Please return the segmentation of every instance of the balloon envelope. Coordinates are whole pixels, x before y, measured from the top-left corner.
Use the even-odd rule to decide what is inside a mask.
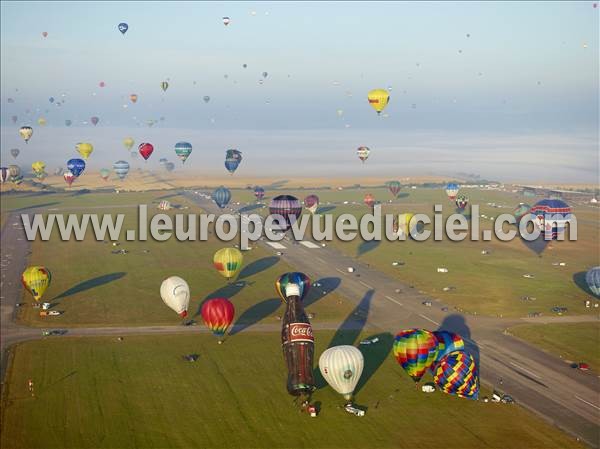
[[[22,138],[27,142],[29,141],[33,134],[33,130],[31,127],[27,126],[24,126],[19,129],[19,133]]]
[[[123,144],[127,150],[130,150],[134,144],[134,139],[130,137],[127,137],[123,139]]]
[[[243,254],[236,248],[222,248],[215,253],[213,259],[213,265],[221,275],[228,279],[232,278],[240,271],[243,261]]]
[[[384,89],[373,89],[368,94],[368,101],[371,106],[376,110],[379,115],[382,110],[386,107],[389,101],[389,93]]]
[[[160,294],[164,303],[183,318],[187,316],[187,311],[189,306],[190,294],[190,290],[186,281],[179,277],[175,276],[171,276],[162,282],[160,289]]]
[[[360,160],[364,163],[368,158],[370,153],[370,149],[367,147],[362,146],[357,149],[357,154]]]
[[[122,180],[126,177],[130,169],[130,165],[127,161],[119,160],[113,164],[113,169],[116,175]]]
[[[222,337],[224,335],[234,319],[235,311],[234,305],[227,298],[213,298],[206,301],[202,304],[201,313],[202,318],[205,324],[213,334],[218,337]]]
[[[563,201],[558,199],[544,199],[535,204],[530,210],[530,213],[533,217],[534,223],[541,232],[545,239],[550,239],[554,240],[564,233],[567,224],[571,219],[571,207]]]
[[[254,190],[254,194],[258,201],[262,200],[265,195],[265,189],[259,186],[256,186]]]
[[[86,165],[84,161],[82,159],[74,158],[67,161],[67,167],[70,172],[76,177],[78,177],[82,174],[85,169]]]
[[[128,30],[129,27],[127,23],[121,22],[123,23],[119,23],[117,27],[120,32],[124,35]]]
[[[300,292],[300,300],[303,301],[311,287],[311,281],[309,277],[305,274],[300,272],[289,272],[281,275],[275,282],[275,287],[276,291],[283,302],[287,304],[287,297],[285,293],[286,286],[291,283],[298,285]]]
[[[81,142],[76,145],[76,151],[82,156],[84,160],[87,160],[89,156],[90,156],[94,149],[92,144],[90,143],[81,143]]]
[[[242,153],[235,149],[228,149],[226,152],[225,166],[228,171],[232,174],[236,171],[238,167],[242,160]]]
[[[312,214],[316,213],[318,209],[319,205],[319,197],[313,194],[306,197],[305,197],[304,201],[304,205],[308,211]]]
[[[334,390],[343,395],[346,400],[350,400],[362,373],[364,366],[364,358],[361,352],[356,347],[348,345],[342,345],[329,348],[321,354],[318,364],[323,377]]]
[[[71,172],[67,170],[63,175],[63,178],[68,185],[70,187],[77,177]]]
[[[600,266],[597,266],[590,269],[586,274],[585,279],[589,289],[595,296],[600,298]]]
[[[30,266],[23,272],[21,280],[24,287],[34,298],[38,302],[51,283],[51,274],[49,270],[42,266]]]
[[[435,363],[439,362],[443,357],[452,352],[459,351],[464,351],[465,345],[463,339],[457,334],[446,331],[434,331],[433,334],[435,336],[438,343],[438,352],[435,361]],[[433,370],[433,364],[432,367]]]
[[[148,143],[141,143],[138,148],[139,153],[146,161],[150,157],[154,150],[154,148],[152,144]]]
[[[186,142],[178,142],[175,146],[175,152],[176,154],[182,162],[184,164],[187,159],[192,151],[192,146],[190,143]]]
[[[435,369],[434,382],[443,392],[465,398],[477,399],[479,390],[479,380],[475,361],[471,355],[463,351],[456,351],[446,355],[439,363]]]
[[[387,183],[389,191],[391,192],[394,197],[397,197],[398,194],[401,189],[401,183],[398,181],[391,181]]]
[[[436,358],[438,350],[438,343],[436,337],[429,331],[422,329],[409,329],[401,331],[396,335],[393,347],[394,355],[397,361],[415,382],[419,381],[426,371],[434,362]]]
[[[213,201],[217,204],[220,209],[224,208],[229,202],[231,198],[231,192],[225,187],[221,186],[213,191],[212,196]]]
[[[283,222],[276,223],[274,220],[274,226],[279,225],[279,230],[286,231],[290,229],[293,224],[301,214],[302,210],[302,205],[296,197],[289,195],[279,195],[271,200],[269,207],[269,211],[270,215],[277,215],[283,218]]]
[[[11,155],[15,158],[17,158],[20,153],[20,150],[15,148],[10,150]]]
[[[447,195],[450,200],[454,201],[459,190],[459,186],[457,184],[453,183],[449,183],[446,187],[445,191]]]

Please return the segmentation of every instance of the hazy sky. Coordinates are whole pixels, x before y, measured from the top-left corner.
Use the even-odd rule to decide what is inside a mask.
[[[543,147],[563,143],[562,151],[574,152],[569,166],[597,167],[587,182],[597,179],[599,67],[599,9],[589,2],[441,2],[437,3],[349,2],[222,3],[158,2],[1,2],[2,162],[10,147],[25,147],[16,134],[18,126],[32,124],[37,130],[29,146],[39,145],[38,155],[53,159],[57,141],[40,140],[40,135],[74,141],[65,151],[70,158],[74,144],[91,133],[106,150],[92,157],[112,159],[123,148],[113,149],[109,142],[118,142],[126,135],[134,134],[142,140],[169,136],[170,152],[176,140],[190,140],[195,147],[214,146],[215,158],[222,159],[225,148],[237,146],[267,158],[286,148],[293,148],[298,160],[305,141],[315,146],[304,149],[310,159],[323,158],[326,165],[335,163],[341,153],[327,154],[326,149],[348,145],[348,163],[356,163],[354,151],[358,145],[371,146],[374,155],[404,151],[410,160],[424,159],[411,152],[420,145],[450,156],[461,141],[461,160],[469,161],[470,147],[489,148],[489,161],[495,161],[496,151],[524,152],[517,160],[544,160]],[[392,88],[387,117],[378,117],[365,100],[367,91],[374,87]],[[101,117],[96,130],[85,131],[90,116]],[[116,29],[119,22],[127,22],[130,28],[124,36]],[[35,123],[42,115],[49,123],[43,131]],[[168,79],[171,87],[163,94],[159,83]],[[127,99],[132,92],[140,97],[135,105]],[[222,24],[223,15],[232,18],[228,28]],[[151,130],[144,124],[148,120],[158,120]],[[447,171],[462,172],[462,167],[447,166]],[[70,129],[63,126],[66,119],[74,121]],[[201,98],[205,95],[212,97],[207,105]],[[265,70],[269,76],[259,85]],[[210,136],[204,143],[202,130]],[[250,140],[255,148],[244,148]]]

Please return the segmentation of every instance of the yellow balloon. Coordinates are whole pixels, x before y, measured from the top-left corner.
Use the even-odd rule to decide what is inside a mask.
[[[37,123],[41,126],[45,126],[47,122],[45,118],[41,117],[37,120]]]
[[[88,143],[81,143],[81,142],[76,145],[76,149],[79,154],[86,160],[87,160],[90,155],[93,151],[94,149],[92,144]]]
[[[398,229],[397,233],[400,235],[409,236],[411,231],[415,228],[416,223],[410,224],[411,220],[415,215],[412,213],[406,213],[398,215]]]
[[[370,105],[376,110],[379,115],[382,110],[386,107],[389,101],[389,94],[387,90],[383,89],[373,89],[368,94],[368,100]]]
[[[123,143],[127,150],[129,150],[133,147],[134,143],[134,139],[130,137],[126,137],[123,141]]]
[[[34,173],[40,173],[44,171],[46,166],[46,164],[42,161],[35,161],[31,166]]]
[[[24,126],[20,128],[19,131],[20,136],[24,139],[26,143],[29,141],[32,136],[33,132],[33,130],[31,127],[27,126]]]
[[[22,283],[26,290],[33,296],[36,301],[40,300],[44,293],[51,283],[51,274],[49,270],[42,266],[30,266],[22,273]]]
[[[235,248],[224,248],[219,250],[214,254],[213,263],[218,272],[226,278],[229,279],[233,278],[241,269],[243,258],[242,252]]]

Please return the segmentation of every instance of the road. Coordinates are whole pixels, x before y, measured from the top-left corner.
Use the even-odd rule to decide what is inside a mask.
[[[313,279],[340,279],[335,291],[346,300],[355,303],[357,308],[368,314],[366,326],[374,331],[395,333],[402,328],[421,327],[433,330],[443,329],[455,332],[463,336],[471,353],[479,360],[480,376],[483,382],[511,395],[520,404],[593,447],[600,447],[600,383],[597,376],[572,369],[563,361],[506,334],[505,329],[519,323],[536,320],[505,319],[467,315],[442,310],[443,304],[424,295],[395,279],[353,259],[332,248],[310,248],[284,240],[283,259],[297,270],[305,272]],[[1,378],[4,379],[10,347],[20,341],[41,338],[40,330],[17,325],[14,320],[17,300],[21,295],[20,275],[25,267],[30,250],[16,215],[8,218],[1,234],[1,269],[2,283],[0,348],[2,352]],[[124,336],[128,335],[204,331],[199,327],[169,326],[149,326],[151,327],[83,328],[70,329],[68,336]],[[221,212],[212,202],[190,192],[182,193],[208,212],[217,214]],[[278,323],[254,324],[243,331],[281,331]],[[339,329],[340,323],[315,323],[315,329]],[[276,251],[261,240],[260,245],[270,251]],[[432,301],[432,307],[423,306],[422,301]],[[349,274],[346,268],[352,266],[357,270]],[[344,322],[347,327],[353,327],[351,319]],[[569,317],[564,320],[552,319],[558,322],[567,321]]]

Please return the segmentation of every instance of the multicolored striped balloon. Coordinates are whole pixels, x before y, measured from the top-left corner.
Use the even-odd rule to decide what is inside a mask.
[[[229,202],[231,198],[231,192],[225,187],[221,186],[212,193],[212,197],[213,201],[217,204],[219,208],[223,209]]]
[[[302,212],[302,205],[296,197],[289,195],[280,195],[274,198],[273,198],[269,206],[270,215],[278,215],[284,218],[284,223],[278,223],[280,230],[285,231],[290,229]]]
[[[175,152],[176,154],[182,162],[183,163],[185,163],[192,151],[192,146],[190,143],[186,142],[178,142],[175,146]]]
[[[443,392],[465,398],[477,399],[479,390],[479,381],[476,363],[471,355],[463,351],[456,351],[446,355],[437,366],[434,377],[434,382]]]
[[[201,309],[201,315],[204,323],[213,334],[218,337],[222,337],[224,335],[234,319],[235,311],[234,305],[227,298],[213,298],[204,302]]]
[[[421,378],[429,367],[433,364],[436,358],[438,350],[438,343],[436,338],[431,331],[421,329],[410,329],[401,331],[396,335],[393,347],[394,355],[397,361],[415,382],[419,382]]]
[[[282,301],[287,304],[287,298],[285,294],[285,290],[287,285],[291,283],[299,285],[300,295],[300,300],[303,301],[311,286],[311,281],[309,277],[305,274],[300,272],[289,272],[281,275],[275,282],[275,288]]]
[[[240,270],[243,262],[243,254],[237,248],[222,248],[215,253],[213,259],[213,263],[218,272],[226,278],[229,279],[233,278]]]
[[[433,334],[436,338],[438,343],[438,353],[436,358],[435,363],[439,362],[443,357],[452,352],[458,351],[462,351],[465,349],[465,345],[463,339],[457,334],[446,331],[434,331]],[[436,366],[432,366],[432,370],[433,372]]]
[[[254,190],[254,194],[257,200],[260,201],[264,198],[265,194],[265,189],[259,186],[256,186]]]
[[[535,204],[530,211],[534,218],[534,223],[541,232],[545,239],[549,239],[556,240],[558,236],[563,234],[567,223],[570,221],[572,211],[570,206],[562,200],[556,199],[544,199]]]

